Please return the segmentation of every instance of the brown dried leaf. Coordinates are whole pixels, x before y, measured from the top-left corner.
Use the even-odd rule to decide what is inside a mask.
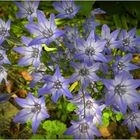
[[[8,93],[11,93],[13,88],[13,81],[12,80],[8,80],[8,83],[6,85],[6,89]]]
[[[32,81],[33,79],[33,77],[29,75],[30,74],[26,71],[22,71],[21,74],[25,80]]]
[[[27,90],[23,89],[22,89],[20,90],[19,90],[18,94],[17,92],[18,97],[26,97],[27,94]]]
[[[103,137],[107,137],[111,135],[111,134],[108,129],[107,127],[101,127],[99,130],[101,134]]]

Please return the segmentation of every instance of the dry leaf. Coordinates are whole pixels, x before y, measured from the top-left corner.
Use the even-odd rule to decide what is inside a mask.
[[[30,74],[26,71],[22,71],[21,74],[25,80],[32,81],[33,79],[33,77],[29,75]]]
[[[111,134],[108,129],[107,127],[101,127],[99,130],[102,136],[105,137],[109,137]]]
[[[20,90],[19,90],[18,94],[17,92],[18,97],[26,97],[27,94],[27,90],[23,89],[22,89]]]
[[[6,89],[8,93],[11,93],[12,92],[13,82],[12,80],[8,80],[8,83],[6,85]]]

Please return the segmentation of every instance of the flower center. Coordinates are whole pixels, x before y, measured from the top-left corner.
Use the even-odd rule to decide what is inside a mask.
[[[86,106],[88,109],[92,108],[93,104],[89,99],[87,102],[86,100]]]
[[[32,57],[37,58],[39,53],[39,49],[37,48],[33,48],[33,52]]]
[[[4,69],[1,65],[0,69],[0,73],[3,73]]]
[[[125,38],[127,39],[123,39],[123,46],[129,46],[130,42],[129,38]]]
[[[88,128],[89,130],[89,125],[85,122],[86,123],[81,123],[79,127],[80,132],[83,133],[87,133]]]
[[[33,13],[34,9],[32,7],[28,7],[26,10],[27,14],[31,15]]]
[[[79,75],[84,76],[90,75],[89,74],[89,73],[88,69],[84,68],[79,70]]]
[[[53,35],[53,31],[50,29],[44,29],[46,30],[42,31],[42,35],[46,38],[48,39],[49,38]]]
[[[66,14],[70,15],[71,14],[73,13],[73,8],[71,7],[69,7],[65,9]]]
[[[41,108],[41,105],[36,103],[34,106],[34,109],[33,107],[32,112],[37,113],[35,112],[40,112]]]
[[[116,86],[114,92],[115,90],[115,94],[117,94],[121,96],[125,94],[126,91],[125,86],[121,85],[118,85]]]
[[[0,30],[0,36],[4,36],[6,33],[6,31],[4,27],[1,27]]]
[[[130,119],[131,121],[135,121],[137,118],[137,117],[136,113],[132,113],[132,116],[131,114]]]
[[[119,60],[117,67],[119,70],[123,70],[123,68],[125,65],[121,62]]]
[[[93,56],[95,53],[95,49],[93,48],[88,48],[85,50],[85,54],[88,56]]]
[[[107,48],[109,48],[110,44],[110,41],[108,39],[107,42],[105,46]]]
[[[1,62],[4,58],[2,54],[0,54],[0,60]]]
[[[57,90],[60,90],[58,89],[62,88],[62,82],[61,82],[58,80],[55,82],[53,87]]]

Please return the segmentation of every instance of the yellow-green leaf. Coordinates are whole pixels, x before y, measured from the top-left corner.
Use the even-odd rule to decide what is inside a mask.
[[[75,89],[78,84],[77,80],[76,82],[75,82],[71,85],[69,89],[71,93],[74,89]]]

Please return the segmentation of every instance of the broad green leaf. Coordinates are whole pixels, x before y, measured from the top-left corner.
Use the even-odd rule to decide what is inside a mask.
[[[67,129],[66,124],[63,123],[57,120],[52,120],[54,121],[48,120],[44,122],[43,125],[43,129],[47,130],[46,131],[46,138],[56,138],[56,136],[62,136],[63,134],[66,130]]]
[[[110,114],[109,116],[109,113],[105,112],[104,114],[103,112],[103,117],[108,118],[109,118]]]
[[[87,16],[89,14],[90,14],[91,9],[92,11],[92,7],[95,2],[94,0],[92,1],[77,1],[75,2],[77,6],[80,6],[79,14],[80,13]]]
[[[71,112],[75,110],[76,109],[78,108],[74,105],[75,104],[69,103],[67,105],[67,111]]]
[[[117,114],[116,115],[116,120],[119,121],[123,118],[123,114],[121,112]]]
[[[103,117],[102,120],[102,125],[107,127],[109,124],[109,119],[108,119],[105,117]]]

